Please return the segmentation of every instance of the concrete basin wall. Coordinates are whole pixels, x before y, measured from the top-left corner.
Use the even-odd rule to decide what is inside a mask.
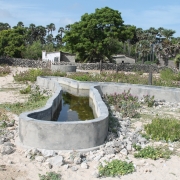
[[[61,99],[62,93],[61,87],[58,82],[56,78],[38,77],[37,79],[37,83],[39,86],[51,89],[55,93],[48,101],[44,107],[38,110],[27,112],[20,114],[19,119],[19,138],[21,143],[25,146],[51,150],[87,150],[93,148],[95,148],[100,145],[103,144],[108,132],[108,118],[109,114],[106,106],[102,100],[98,90],[92,87],[89,91],[89,95],[93,102],[95,114],[97,115],[97,118],[91,120],[85,121],[61,122],[48,121],[51,117]],[[72,81],[73,88],[75,85],[75,81]],[[67,83],[66,80],[68,79],[64,79],[63,83]],[[70,79],[69,81],[71,87]]]
[[[77,66],[71,65],[55,65],[51,64],[51,70],[55,71],[68,72],[76,72],[76,70]]]

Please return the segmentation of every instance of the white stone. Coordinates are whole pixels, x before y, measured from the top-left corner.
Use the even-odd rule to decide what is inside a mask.
[[[44,157],[42,156],[36,156],[35,159],[37,162],[42,162],[40,163],[44,162]]]
[[[121,150],[120,153],[124,155],[128,155],[128,153],[126,149],[125,148]]]
[[[78,167],[76,166],[74,166],[72,167],[71,168],[72,171],[77,171],[78,169]]]
[[[62,166],[64,164],[63,157],[61,156],[54,156],[56,157],[52,157],[46,160],[46,162],[48,162],[52,164],[54,166]]]
[[[86,162],[82,162],[84,163],[81,163],[81,168],[86,169],[88,169],[88,166]]]
[[[4,146],[1,148],[1,152],[3,155],[7,155],[13,153],[14,149],[10,146]]]
[[[42,149],[41,152],[44,157],[52,157],[56,156],[56,155],[55,151],[51,150],[48,150]]]

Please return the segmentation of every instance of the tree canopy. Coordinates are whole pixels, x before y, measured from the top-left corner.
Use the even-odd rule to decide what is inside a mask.
[[[63,38],[63,42],[65,42],[67,48],[73,52],[71,53],[77,53],[81,61],[97,61],[102,60],[106,58],[110,59],[112,54],[117,53],[117,46],[120,41],[125,41],[132,38],[134,34],[135,28],[134,26],[125,26],[121,16],[121,13],[108,7],[104,7],[106,8],[96,9],[95,12],[90,14],[86,13],[82,16],[80,21],[73,24],[65,31],[65,35]]]

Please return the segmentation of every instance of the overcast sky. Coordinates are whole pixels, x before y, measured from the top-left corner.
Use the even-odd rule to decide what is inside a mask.
[[[56,26],[56,30],[60,27],[65,27],[65,25],[73,23],[80,20],[81,16],[85,13],[93,13],[96,8],[109,7],[120,12],[125,24],[135,25],[136,27],[140,27],[144,29],[147,29],[151,27],[160,28],[158,27],[163,27],[167,29],[171,29],[176,31],[174,37],[180,37],[180,0],[92,0],[90,1],[82,0],[22,0],[0,0],[0,22],[7,23],[14,27],[19,21],[23,22],[25,26],[30,26],[28,25],[32,23],[36,25],[36,26],[41,25],[45,26],[53,22]]]

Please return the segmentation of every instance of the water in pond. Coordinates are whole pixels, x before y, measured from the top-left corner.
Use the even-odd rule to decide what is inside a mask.
[[[89,105],[89,97],[81,97],[73,95],[67,92],[63,92],[63,99],[62,99],[60,111],[57,112],[55,117],[54,118],[55,121],[81,121],[94,119],[93,111],[91,107]]]

